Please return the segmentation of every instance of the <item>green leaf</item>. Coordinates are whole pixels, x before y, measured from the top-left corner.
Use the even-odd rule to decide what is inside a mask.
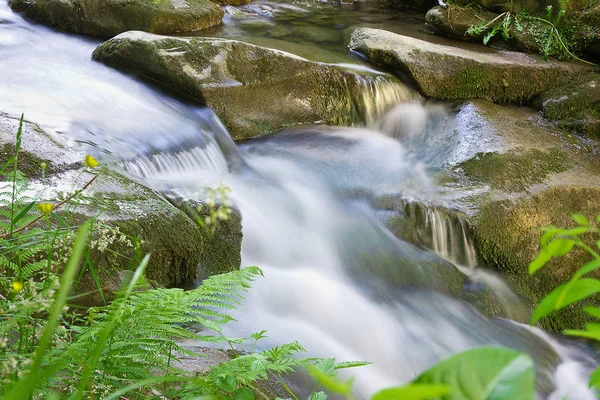
[[[591,316],[595,318],[600,319],[600,308],[596,307],[591,307],[584,307],[583,310],[586,313]]]
[[[579,278],[600,268],[600,259],[593,259],[593,260],[587,263],[578,270],[574,276],[573,279]]]
[[[246,388],[238,388],[233,394],[234,398],[237,400],[254,400],[254,394],[250,389]]]
[[[590,387],[594,387],[598,389],[600,389],[600,366],[595,370],[594,370],[590,377],[589,384]]]
[[[321,385],[326,389],[334,393],[345,395],[350,395],[352,392],[353,382],[352,378],[345,382],[337,380],[329,374],[323,372],[319,369],[312,365],[306,365],[306,368],[310,375]]]
[[[530,323],[533,325],[540,319],[554,311],[565,307],[573,303],[586,298],[596,293],[600,292],[600,281],[589,278],[585,278],[572,281],[559,286],[543,299],[537,307],[534,312]]]
[[[388,388],[382,390],[374,394],[371,398],[371,400],[423,400],[440,397],[448,394],[452,391],[452,387],[448,385],[441,385],[419,384],[414,383],[405,386]]]
[[[352,368],[364,366],[372,364],[371,362],[363,361],[349,361],[345,362],[342,362],[337,364],[332,368],[335,370],[343,369],[348,368]]]
[[[81,261],[92,222],[88,221],[79,228],[73,247],[73,249],[60,281],[60,287],[52,304],[49,315],[47,319],[48,321],[43,331],[34,354],[31,365],[28,372],[10,392],[6,395],[5,399],[10,400],[25,399],[30,397],[36,386],[44,381],[40,377],[41,368],[45,357],[47,348],[50,346],[60,319],[75,277]]]
[[[34,201],[30,203],[19,212],[20,213],[16,215],[12,221],[12,225],[16,225],[32,208],[36,203],[35,201]]]
[[[321,391],[319,392],[314,392],[309,396],[308,400],[327,400],[328,397],[326,393]]]
[[[264,334],[268,331],[266,330],[262,330],[258,332],[256,332],[251,334],[251,337],[257,341],[263,338],[264,338],[268,337]]]
[[[582,226],[589,226],[590,224],[589,220],[588,219],[585,215],[581,214],[573,214],[572,217],[573,221],[579,225]]]
[[[423,384],[448,385],[453,387],[453,391],[438,398],[445,400],[531,400],[535,398],[535,378],[534,363],[528,355],[512,349],[496,347],[482,347],[469,350],[452,356],[438,363],[430,369],[420,375],[414,382]]]
[[[487,45],[490,39],[495,35],[495,31],[491,31],[484,36],[483,40],[483,44],[486,45]]]
[[[550,242],[549,242],[547,246],[543,248],[535,259],[530,263],[529,268],[529,273],[533,274],[546,265],[553,257],[557,257],[562,256],[570,252],[575,244],[574,240],[568,239],[556,239]]]
[[[216,380],[216,384],[218,387],[226,392],[231,393],[235,391],[236,389],[236,382],[235,378],[231,375],[228,375],[224,377],[220,377]]]

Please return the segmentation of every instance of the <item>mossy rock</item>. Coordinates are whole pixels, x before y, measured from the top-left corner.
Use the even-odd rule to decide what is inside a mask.
[[[93,58],[111,66],[129,70],[156,81],[180,93],[187,95],[212,108],[228,128],[235,139],[247,138],[285,127],[309,123],[325,123],[337,125],[350,125],[364,121],[366,117],[366,104],[375,104],[368,86],[376,81],[389,85],[388,89],[398,92],[396,99],[411,99],[418,96],[390,76],[356,72],[328,64],[312,62],[292,54],[233,40],[210,38],[178,38],[164,37],[141,32],[126,32],[99,46],[93,53]]]
[[[598,137],[600,137],[600,74],[590,74],[588,78],[583,83],[556,88],[543,93],[536,101],[544,116],[552,121],[556,121],[562,127],[568,130],[579,132]]]
[[[489,29],[478,34],[468,32],[471,27],[491,22],[495,20],[501,24],[502,19],[498,20],[499,15],[478,7],[465,7],[450,5],[446,7],[434,7],[427,13],[426,18],[427,24],[439,33],[457,39],[478,43],[483,43],[484,37],[489,33]],[[497,37],[491,39],[491,43],[500,47],[504,47],[509,46],[510,48],[531,53],[540,53],[541,49],[540,44],[526,26],[521,29],[517,29],[512,24],[509,29],[510,40],[507,43],[498,33]],[[490,25],[492,28],[495,24]]]
[[[535,184],[544,182],[549,175],[567,170],[570,165],[569,159],[563,150],[555,148],[551,149],[547,152],[537,149],[530,149],[516,148],[503,153],[492,152],[484,153],[479,153],[467,161],[461,163],[456,167],[463,170],[466,175],[472,179],[488,184],[491,188],[511,192],[520,192]]]
[[[351,36],[350,48],[362,53],[371,61],[387,68],[400,76],[406,74],[415,81],[422,93],[429,97],[440,99],[484,98],[496,102],[528,102],[544,91],[562,85],[579,81],[584,73],[591,71],[592,67],[570,62],[546,61],[540,58],[522,53],[509,51],[481,52],[437,44],[381,30],[368,28],[361,28],[354,31]]]
[[[528,266],[540,249],[539,242],[541,235],[540,227],[552,225],[564,227],[576,226],[571,219],[571,213],[580,213],[586,215],[591,219],[600,214],[600,188],[596,187],[559,186],[549,188],[538,194],[517,200],[502,200],[486,202],[482,207],[476,226],[476,240],[480,256],[484,263],[500,271],[510,285],[533,305],[538,304],[552,289],[569,280],[578,269],[591,259],[587,253],[579,250],[571,252],[566,256],[553,260],[543,269],[532,276],[528,275]],[[541,321],[542,326],[553,331],[560,331],[566,328],[581,328],[587,319],[581,311],[581,304],[575,304],[563,311],[552,315]],[[600,278],[600,274],[595,274],[595,278]]]
[[[540,250],[541,227],[552,225],[568,227],[572,225],[571,217],[572,213],[582,213],[592,220],[600,213],[600,165],[596,157],[600,143],[571,135],[540,120],[533,110],[522,108],[505,109],[501,106],[481,101],[468,102],[470,112],[476,112],[470,118],[481,118],[487,122],[485,128],[473,133],[495,150],[485,153],[477,153],[451,167],[449,172],[458,177],[459,185],[453,187],[466,194],[456,204],[464,211],[472,228],[480,264],[497,271],[505,278],[511,287],[533,307],[554,288],[572,276],[576,269],[586,262],[585,254],[577,252],[553,261],[548,267],[533,276],[528,275],[528,266]],[[541,321],[545,328],[556,331],[570,327],[581,327],[585,319],[575,306]]]
[[[198,31],[219,24],[224,14],[222,7],[208,0],[108,0],[96,1],[74,0],[10,0],[9,4],[13,10],[39,22],[67,31],[97,36],[108,37],[130,30],[141,30],[160,34]]]
[[[445,7],[434,7],[426,15],[427,24],[440,33],[454,38],[481,43],[485,35],[490,32],[493,27],[502,23],[505,19],[500,14],[509,11],[514,14],[526,9],[529,15],[541,14],[541,18],[547,18],[546,6],[553,5],[553,21],[562,5],[557,1],[534,2],[482,1],[484,2],[459,1]],[[576,53],[600,54],[595,47],[600,40],[600,2],[596,0],[592,2],[588,0],[568,2],[565,15],[558,21],[557,28],[561,35],[561,40],[568,45],[571,52]],[[548,27],[544,23],[522,17],[518,30],[514,22],[510,24],[508,32],[510,37],[507,41],[502,39],[500,34],[491,39],[491,44],[500,47],[510,46],[521,51],[538,54],[543,52],[545,40],[541,32]],[[468,33],[469,28],[476,25],[481,25],[490,23],[489,28],[480,34]],[[560,46],[554,44],[551,49],[551,53],[563,58],[570,58]]]
[[[90,218],[100,220],[102,224],[118,231],[130,238],[129,242],[124,240],[110,240],[109,251],[101,251],[98,246],[91,248],[90,259],[103,289],[105,298],[110,299],[113,294],[128,277],[128,271],[134,270],[145,254],[152,254],[146,272],[146,277],[151,284],[161,287],[185,287],[193,285],[200,279],[216,274],[239,269],[241,260],[241,221],[238,214],[221,225],[213,236],[201,229],[197,222],[168,201],[160,194],[110,169],[103,168],[98,177],[81,195],[81,200],[64,215],[75,227]],[[45,201],[57,203],[61,192],[68,192],[81,187],[93,177],[89,172],[82,170],[82,155],[68,149],[58,142],[53,140],[36,125],[26,122],[23,129],[22,149],[19,154],[20,168],[38,170],[40,159],[47,163]],[[84,263],[85,270],[76,292],[87,296],[78,296],[77,303],[88,306],[102,304],[102,299],[90,268]],[[19,121],[3,114],[0,118],[0,147],[10,146],[15,137]],[[91,235],[96,241],[106,240],[111,234],[104,235],[99,228]],[[35,182],[40,176],[33,174],[29,177]],[[9,154],[0,153],[5,163]]]
[[[517,13],[525,10],[531,13],[535,13],[544,12],[545,14],[546,7],[551,6],[555,9],[560,9],[561,5],[561,0],[453,0],[451,4],[459,6],[474,6],[474,8],[484,8],[497,13],[510,12]]]
[[[417,10],[426,11],[438,4],[438,0],[380,0],[379,2],[384,6],[388,8],[397,9],[411,8]]]

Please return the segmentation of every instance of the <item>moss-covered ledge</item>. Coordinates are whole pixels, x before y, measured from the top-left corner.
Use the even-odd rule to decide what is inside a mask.
[[[590,66],[573,62],[546,61],[539,57],[518,52],[496,51],[482,47],[482,51],[476,51],[432,43],[378,29],[360,28],[351,33],[350,48],[363,54],[371,61],[388,69],[399,76],[406,74],[413,80],[424,95],[437,99],[458,99],[481,98],[500,103],[507,102],[528,103],[544,91],[563,85],[580,82],[584,75],[594,69]]]
[[[73,226],[79,224],[92,217],[110,229],[115,229],[129,237],[128,241],[113,240],[109,251],[100,251],[98,247],[92,248],[90,255],[106,296],[110,297],[130,271],[134,269],[145,254],[151,255],[146,271],[147,280],[157,287],[184,287],[193,285],[197,280],[215,274],[239,269],[241,260],[241,220],[239,215],[234,215],[220,226],[214,235],[210,235],[198,225],[195,219],[176,207],[159,193],[113,170],[103,168],[97,179],[83,193],[78,205],[72,209]],[[81,187],[93,176],[82,170],[82,155],[72,151],[53,140],[36,125],[26,122],[23,131],[23,146],[21,151],[19,168],[23,171],[33,171],[28,177],[35,182],[38,178],[35,172],[40,170],[40,159],[53,168],[46,176],[46,201],[56,203],[60,192],[68,192]],[[83,276],[77,291],[88,295],[78,298],[78,303],[85,305],[96,305],[102,302],[91,272],[87,271]],[[18,119],[0,115],[0,146],[10,149],[18,127]],[[99,228],[93,235],[94,240],[105,240],[102,235],[112,236]],[[5,161],[10,153],[0,153],[0,161]]]

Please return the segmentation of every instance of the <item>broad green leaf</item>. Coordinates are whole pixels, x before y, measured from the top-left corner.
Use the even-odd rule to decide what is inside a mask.
[[[590,377],[589,384],[590,387],[595,387],[598,389],[600,389],[600,365],[591,375]]]
[[[594,259],[587,263],[578,270],[574,276],[574,279],[579,278],[600,268],[600,259]]]
[[[496,347],[482,347],[469,350],[452,356],[439,362],[430,369],[421,374],[414,382],[422,384],[448,385],[452,387],[453,391],[438,398],[445,400],[533,400],[535,396],[535,376],[534,363],[528,355],[512,349]]]
[[[230,375],[228,375],[224,377],[220,377],[216,380],[216,384],[218,387],[226,392],[231,393],[235,391],[236,387],[236,381],[234,377]]]
[[[321,391],[319,392],[314,392],[309,396],[308,400],[327,400],[328,397],[327,394]]]
[[[600,319],[600,308],[596,307],[591,307],[584,307],[583,310],[584,312],[593,317],[596,318]]]
[[[586,298],[596,293],[600,292],[600,281],[589,278],[583,278],[573,281],[571,281],[560,286],[555,289],[540,302],[534,312],[530,322],[531,325],[535,324],[538,320],[546,316],[552,312],[558,310],[578,301]]]
[[[566,330],[562,332],[566,335],[583,338],[591,339],[595,340],[600,341],[600,332],[595,331],[571,330]]]
[[[570,252],[575,244],[574,240],[568,239],[556,239],[550,242],[549,242],[547,246],[543,248],[535,259],[530,263],[529,268],[529,273],[533,274],[540,269],[546,265],[553,257],[557,257],[562,256]]]
[[[250,389],[246,388],[239,388],[233,393],[233,397],[237,400],[254,400],[254,394]]]
[[[591,224],[590,223],[588,219],[585,215],[579,214],[573,214],[572,217],[573,221],[579,225],[582,226],[588,226]]]
[[[544,267],[551,259],[552,257],[545,251],[543,249],[529,265],[529,274],[532,275],[540,269]]]
[[[424,400],[441,397],[448,394],[452,391],[452,387],[448,385],[440,385],[420,384],[415,383],[404,386],[388,388],[382,390],[374,394],[371,398],[371,400]]]

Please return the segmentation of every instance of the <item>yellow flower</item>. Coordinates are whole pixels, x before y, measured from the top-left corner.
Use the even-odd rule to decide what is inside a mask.
[[[92,156],[88,154],[85,158],[85,165],[91,168],[95,168],[95,167],[99,166],[99,162]]]
[[[22,282],[14,281],[12,283],[12,289],[14,293],[16,293],[20,292],[23,288],[23,284]]]
[[[47,214],[51,212],[53,208],[53,205],[49,203],[38,203],[37,206],[39,210],[42,214]]]

